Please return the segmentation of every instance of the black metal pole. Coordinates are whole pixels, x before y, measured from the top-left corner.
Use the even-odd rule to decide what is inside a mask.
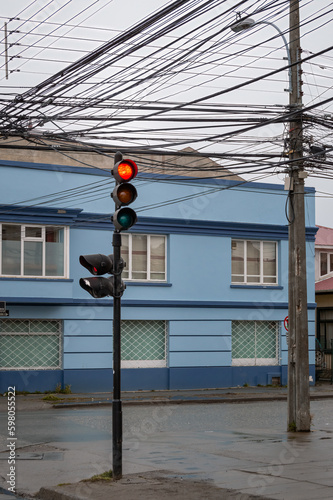
[[[113,391],[112,414],[112,431],[113,475],[113,479],[121,479],[122,475],[122,413],[121,390],[121,324],[121,295],[120,291],[121,287],[121,271],[120,260],[121,234],[115,231],[113,234],[113,244],[114,266],[115,271],[114,276],[113,320]]]

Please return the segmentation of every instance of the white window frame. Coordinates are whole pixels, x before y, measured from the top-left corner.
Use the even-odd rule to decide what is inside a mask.
[[[320,277],[326,276],[332,273],[333,271],[333,267],[331,270],[331,255],[333,255],[333,252],[331,251],[320,251],[319,254],[319,272]],[[324,254],[327,256],[327,272],[323,274],[321,272],[321,255]]]
[[[24,278],[55,279],[66,279],[69,275],[69,227],[55,224],[38,225],[36,224],[18,224],[8,221],[0,223],[0,277]],[[10,274],[2,274],[2,225],[14,225],[21,228],[21,263],[20,261],[21,269],[21,274],[10,275]],[[46,255],[45,251],[46,237],[46,228],[55,228],[64,230],[64,274],[59,276],[47,275],[45,273],[45,261]],[[42,275],[30,275],[24,274],[24,243],[27,242],[42,242]],[[26,236],[26,228],[40,228],[42,232],[41,237],[34,237]]]
[[[128,277],[124,278],[123,277],[124,281],[143,282],[154,282],[152,283],[161,282],[167,282],[167,236],[162,234],[151,234],[131,233],[127,233],[125,237],[128,237],[128,258],[127,258],[125,270],[128,271]],[[133,236],[147,236],[147,278],[132,278],[132,264],[133,260],[132,253],[132,240]],[[151,237],[155,237],[153,236],[164,237],[164,249],[165,279],[153,279],[151,276],[151,244],[150,246]]]
[[[242,274],[233,274],[231,268],[231,280],[232,284],[238,285],[261,286],[278,286],[278,241],[266,240],[242,239],[232,239],[231,242],[243,242],[244,246],[244,252],[243,256],[244,266],[244,281],[232,281],[234,276],[242,276]],[[247,243],[250,242],[260,243],[260,274],[258,282],[248,281],[247,264]],[[263,247],[264,243],[275,243],[276,268],[275,281],[270,283],[264,281],[264,277],[265,278],[275,277],[273,276],[264,275],[263,270],[264,266],[263,257]],[[231,260],[232,258],[232,250],[231,252]],[[250,275],[251,278],[255,275]],[[232,268],[232,261],[231,266]]]

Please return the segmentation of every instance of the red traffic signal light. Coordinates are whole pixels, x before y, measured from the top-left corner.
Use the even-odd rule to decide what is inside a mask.
[[[127,159],[117,162],[114,166],[112,172],[112,174],[118,183],[122,183],[127,182],[131,180],[136,176],[138,172],[138,168],[136,164],[133,160]]]

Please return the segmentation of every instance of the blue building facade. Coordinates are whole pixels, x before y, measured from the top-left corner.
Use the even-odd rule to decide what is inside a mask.
[[[285,215],[286,193],[280,185],[140,173],[135,182],[139,195],[133,207],[137,210],[138,222],[123,236],[122,254],[127,264],[123,277],[127,286],[122,299],[122,390],[211,388],[278,383],[287,384],[287,342],[284,320],[288,314],[288,227]],[[1,162],[1,205],[0,209],[1,243],[0,300],[5,301],[8,315],[0,317],[0,393],[15,385],[17,391],[45,391],[70,384],[72,392],[112,390],[112,298],[94,299],[79,287],[79,279],[90,274],[79,265],[79,254],[112,253],[112,225],[110,221],[113,205],[110,195],[113,184],[109,170],[8,161]],[[314,220],[314,189],[308,188],[306,198],[309,343],[310,376],[314,381],[315,345],[314,241],[316,230]]]

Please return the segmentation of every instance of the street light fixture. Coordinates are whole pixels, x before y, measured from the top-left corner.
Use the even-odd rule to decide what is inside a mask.
[[[256,24],[255,20],[251,19],[252,18],[249,18],[245,19],[241,19],[237,21],[237,22],[230,26],[230,29],[236,33],[243,31],[244,31],[251,28]]]
[[[287,40],[285,36],[278,26],[271,22],[265,21],[256,21],[250,17],[245,19],[240,19],[230,26],[230,28],[233,32],[238,33],[245,31],[254,27],[255,26],[262,24],[268,25],[274,27],[282,38],[286,49],[289,68],[288,67],[289,84],[289,88],[285,90],[291,94],[292,92],[292,82],[291,61],[291,57],[289,48]]]

